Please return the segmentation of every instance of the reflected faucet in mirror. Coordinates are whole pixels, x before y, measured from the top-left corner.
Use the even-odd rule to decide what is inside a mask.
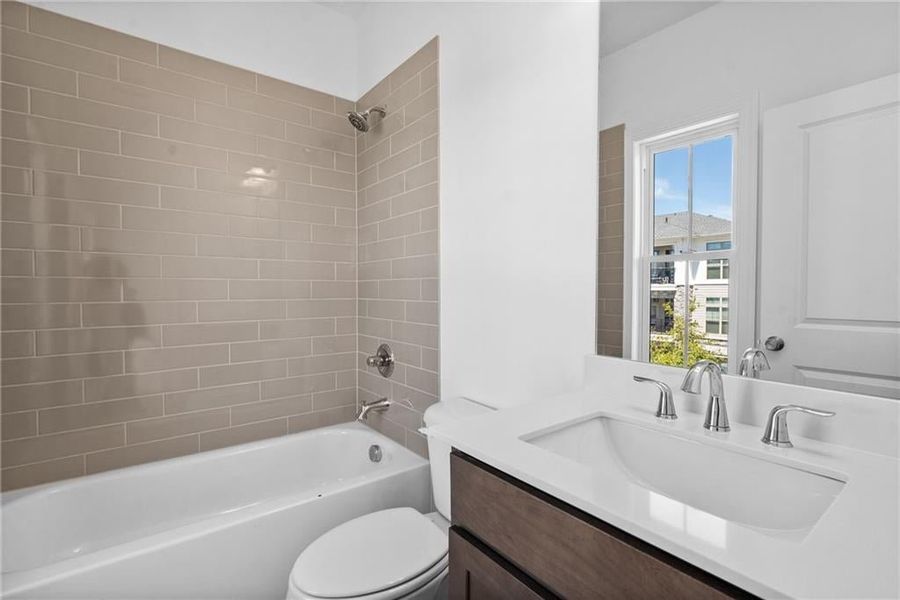
[[[771,368],[766,355],[762,349],[757,345],[749,348],[744,351],[740,360],[738,369],[739,375],[752,378],[759,378],[761,371],[768,370]]]

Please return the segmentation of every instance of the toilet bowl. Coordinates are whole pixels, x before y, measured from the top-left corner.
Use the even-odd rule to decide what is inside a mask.
[[[302,552],[294,564],[289,579],[287,600],[439,600],[447,597],[448,537],[450,510],[450,479],[449,466],[450,446],[429,436],[428,441],[433,494],[437,512],[423,514],[410,507],[393,508],[370,513],[341,524],[319,537]],[[427,427],[473,417],[492,409],[466,399],[455,399],[437,403],[426,410],[424,420]]]

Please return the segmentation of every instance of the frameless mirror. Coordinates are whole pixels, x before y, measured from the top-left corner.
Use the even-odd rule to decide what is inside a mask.
[[[900,6],[895,3],[603,2],[601,9],[601,40],[599,118],[600,166],[597,353],[682,367],[707,359],[719,363],[727,372],[900,399],[900,140]]]

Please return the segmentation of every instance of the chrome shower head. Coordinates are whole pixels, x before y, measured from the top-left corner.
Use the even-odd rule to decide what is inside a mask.
[[[366,114],[352,111],[347,113],[347,117],[354,128],[361,132],[366,132],[369,130],[369,126]]]
[[[383,118],[386,113],[385,108],[381,106],[375,106],[363,112],[351,111],[347,113],[348,120],[359,132],[367,132],[373,123],[369,123],[369,118],[372,114],[376,114]]]

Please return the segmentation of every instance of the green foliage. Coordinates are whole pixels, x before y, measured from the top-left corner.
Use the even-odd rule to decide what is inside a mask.
[[[719,363],[724,363],[724,357],[714,352],[707,347],[710,343],[696,321],[691,319],[688,329],[688,364],[684,365],[683,354],[683,343],[685,332],[685,320],[683,314],[676,314],[672,305],[666,304],[663,309],[668,317],[673,317],[673,325],[670,331],[650,339],[650,363],[681,367],[691,365],[701,360],[708,360]],[[692,296],[688,307],[691,314],[696,310],[696,303]]]

